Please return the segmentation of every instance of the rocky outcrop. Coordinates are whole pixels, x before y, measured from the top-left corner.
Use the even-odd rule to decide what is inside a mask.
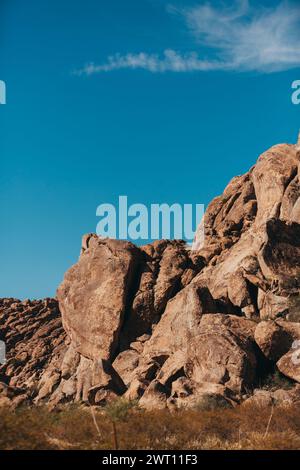
[[[259,407],[266,408],[264,407],[272,406],[289,407],[287,406],[295,405],[299,406],[300,402],[300,389],[299,385],[295,385],[295,386],[289,389],[282,389],[278,388],[277,390],[267,390],[255,389],[252,395],[243,402],[243,406],[246,406],[254,404]]]
[[[256,342],[267,359],[275,362],[289,350],[292,344],[293,340],[293,336],[289,330],[284,325],[288,322],[272,321],[261,321],[256,327],[254,336]]]
[[[118,346],[120,330],[124,319],[126,307],[129,301],[130,293],[136,272],[139,268],[139,250],[131,243],[115,240],[103,240],[96,237],[90,237],[88,244],[88,248],[81,253],[80,261],[67,272],[64,280],[56,292],[62,315],[64,328],[72,340],[72,343],[77,352],[90,359],[112,359]]]
[[[0,395],[4,396],[12,402],[13,406],[20,404],[25,401],[31,402],[37,397],[38,393],[49,397],[58,385],[61,377],[61,365],[63,356],[70,341],[63,328],[57,300],[53,299],[20,301],[16,299],[0,299],[0,340],[6,344],[6,362],[0,366]]]
[[[217,198],[209,205],[203,221],[206,235],[204,247],[198,246],[197,235],[193,248],[200,248],[198,254],[202,254],[209,262],[194,279],[193,283],[200,279],[206,282],[214,298],[225,302],[227,312],[230,307],[236,307],[249,317],[258,316],[265,319],[272,318],[288,314],[293,300],[299,296],[299,263],[300,259],[299,246],[299,222],[294,218],[300,201],[296,188],[299,188],[298,172],[299,156],[295,146],[282,144],[274,147],[261,155],[257,163],[248,174],[234,179],[228,186],[221,197]],[[251,211],[247,205],[251,201]],[[240,223],[236,224],[238,218]]]
[[[299,151],[297,146],[282,144],[273,147],[260,156],[255,166],[247,173],[232,180],[222,193],[209,204],[196,236],[192,249],[179,240],[163,240],[139,247],[125,241],[111,240],[91,234],[84,236],[78,262],[70,268],[57,291],[57,300],[22,302],[4,298],[0,304],[0,338],[7,342],[8,362],[0,367],[1,394],[5,402],[19,395],[36,403],[47,402],[53,404],[78,401],[101,405],[120,396],[139,400],[141,407],[153,408],[192,406],[209,399],[230,407],[248,397],[250,390],[257,387],[267,373],[277,370],[294,382],[300,382],[298,354],[300,334],[300,218]],[[250,399],[271,403],[275,396],[257,391]]]

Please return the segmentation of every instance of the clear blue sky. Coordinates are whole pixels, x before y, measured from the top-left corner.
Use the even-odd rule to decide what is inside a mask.
[[[296,2],[280,6],[274,1],[248,2],[242,0],[227,9],[218,1],[206,6],[202,1],[125,0],[0,0],[0,79],[6,81],[8,104],[0,106],[0,221],[0,256],[1,264],[0,297],[13,296],[19,298],[53,296],[67,268],[77,260],[82,234],[96,231],[96,207],[103,202],[116,203],[118,195],[128,195],[129,203],[207,203],[222,191],[231,178],[248,170],[255,162],[259,154],[273,144],[295,141],[298,132],[300,107],[291,103],[291,82],[300,78],[299,41],[299,20]]]

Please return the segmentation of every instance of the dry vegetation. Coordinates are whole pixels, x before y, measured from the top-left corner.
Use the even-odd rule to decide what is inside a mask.
[[[61,410],[49,412],[46,408],[22,409],[14,411],[0,409],[0,449],[114,449],[117,444],[120,449],[241,449],[300,449],[300,408],[259,408],[252,406],[242,406],[231,409],[222,408],[205,410],[201,409],[171,413],[167,411],[145,412],[123,401],[104,411],[96,410],[92,413],[90,408],[71,405]],[[114,428],[117,434],[117,443],[114,434]]]

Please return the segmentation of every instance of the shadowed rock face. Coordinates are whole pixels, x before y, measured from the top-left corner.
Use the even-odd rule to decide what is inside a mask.
[[[84,236],[79,260],[66,274],[57,292],[61,321],[56,300],[25,302],[3,299],[0,304],[0,337],[7,342],[9,362],[0,368],[3,395],[23,396],[38,403],[44,401],[54,404],[69,401],[82,401],[94,404],[102,404],[119,396],[140,400],[140,404],[146,408],[192,406],[208,394],[224,400],[231,406],[240,401],[246,390],[253,389],[266,371],[275,367],[292,380],[300,382],[297,346],[300,335],[299,323],[290,320],[300,319],[300,296],[300,220],[299,151],[297,146],[283,144],[273,147],[261,155],[256,165],[247,174],[233,178],[223,193],[209,204],[203,220],[205,236],[204,244],[200,244],[200,236],[196,235],[192,251],[181,241],[162,240],[139,248],[128,242],[98,238],[92,234]]]

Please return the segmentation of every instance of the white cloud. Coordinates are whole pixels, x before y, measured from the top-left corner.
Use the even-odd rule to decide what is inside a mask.
[[[118,54],[109,57],[107,62],[101,65],[97,65],[93,63],[88,64],[82,69],[74,73],[81,75],[81,74],[90,75],[95,73],[112,71],[118,69],[144,69],[153,72],[167,72],[165,71],[181,72],[199,70],[205,71],[206,70],[220,69],[222,67],[219,61],[214,62],[210,61],[200,60],[196,52],[181,54],[171,49],[166,49],[161,57],[156,54],[148,54],[143,52],[136,54],[130,53],[122,56]]]
[[[99,65],[90,63],[75,73],[88,75],[120,69],[144,69],[154,73],[171,71],[176,72],[221,70],[271,72],[282,71],[300,66],[300,49],[299,45],[300,25],[300,8],[286,2],[279,4],[275,7],[269,8],[260,7],[255,9],[249,5],[248,0],[237,0],[232,7],[224,8],[215,8],[208,4],[203,4],[181,10],[172,8],[168,11],[181,15],[184,20],[186,26],[192,35],[197,51],[183,54],[171,49],[165,49],[162,55],[142,52],[136,54],[130,53],[123,55],[117,54],[110,56],[105,63]],[[205,49],[208,59],[199,53]]]
[[[300,8],[284,2],[273,8],[262,8],[255,10],[250,7],[247,0],[241,0],[235,4],[235,8],[220,10],[215,9],[208,5],[199,6],[183,12],[188,26],[199,43],[215,50],[218,58],[230,68],[236,70],[254,70],[270,72],[296,67],[300,65],[300,49],[299,45],[300,25]]]

